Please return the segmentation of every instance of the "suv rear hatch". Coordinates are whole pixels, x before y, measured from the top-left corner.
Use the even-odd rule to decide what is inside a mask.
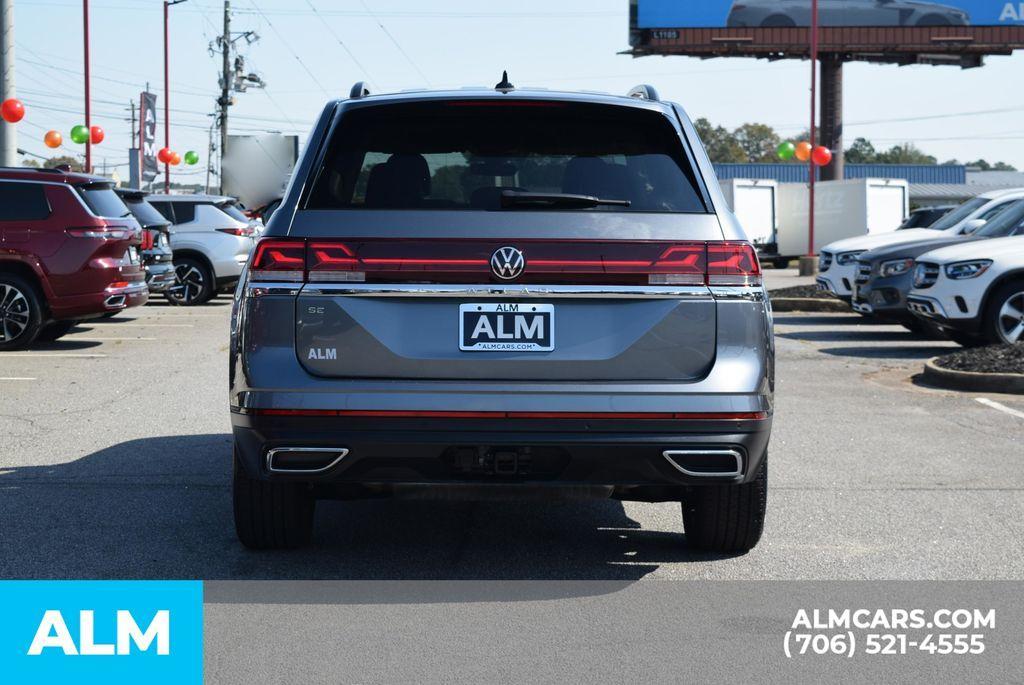
[[[702,379],[714,364],[716,352],[716,305],[708,284],[745,284],[760,276],[755,255],[746,243],[726,243],[674,114],[658,106],[505,98],[452,100],[352,107],[343,113],[325,147],[320,167],[286,237],[263,239],[253,257],[252,280],[304,282],[297,298],[295,349],[306,371],[320,377],[453,380],[684,381]]]

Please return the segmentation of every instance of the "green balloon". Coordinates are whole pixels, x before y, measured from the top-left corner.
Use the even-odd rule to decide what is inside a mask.
[[[796,149],[794,143],[787,141],[780,144],[777,149],[778,157],[783,160],[788,160],[793,158]]]
[[[73,142],[77,144],[83,144],[89,141],[90,136],[89,129],[83,125],[76,125],[71,129],[70,136]]]
[[[195,165],[199,160],[198,154],[194,151],[190,150],[184,154],[184,160],[186,164],[191,165]]]

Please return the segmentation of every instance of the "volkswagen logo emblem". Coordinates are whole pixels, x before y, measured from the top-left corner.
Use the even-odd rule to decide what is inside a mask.
[[[497,249],[492,255],[490,261],[491,268],[494,274],[499,278],[505,280],[511,280],[520,276],[525,268],[526,262],[524,255],[519,249],[509,246],[505,246]]]

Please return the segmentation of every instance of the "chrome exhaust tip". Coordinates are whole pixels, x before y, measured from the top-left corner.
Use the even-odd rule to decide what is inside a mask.
[[[104,305],[108,308],[113,309],[124,307],[126,302],[126,295],[122,294],[116,294],[107,297],[104,301]]]
[[[673,468],[690,477],[723,478],[733,478],[741,476],[743,471],[743,456],[740,451],[733,449],[675,449],[663,451],[663,456]]]
[[[266,455],[266,467],[269,472],[277,473],[304,474],[313,474],[325,472],[337,465],[350,451],[345,448],[315,447],[306,448],[300,447],[282,447],[269,450]]]

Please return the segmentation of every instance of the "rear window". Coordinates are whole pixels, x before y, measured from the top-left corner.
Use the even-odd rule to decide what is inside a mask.
[[[78,185],[76,188],[93,214],[102,217],[122,217],[130,215],[126,205],[116,193],[111,185],[105,184]]]
[[[220,210],[232,218],[242,222],[249,223],[249,218],[233,203],[227,202],[216,205]]]
[[[142,199],[134,200],[125,198],[125,202],[131,212],[143,226],[166,225],[168,222],[164,215],[148,202]]]
[[[694,171],[675,128],[663,114],[631,107],[540,101],[466,101],[361,107],[348,112],[336,128],[306,206],[313,209],[339,209],[492,210],[502,208],[501,192],[573,194],[628,201],[629,206],[596,206],[582,211],[706,212]]]

